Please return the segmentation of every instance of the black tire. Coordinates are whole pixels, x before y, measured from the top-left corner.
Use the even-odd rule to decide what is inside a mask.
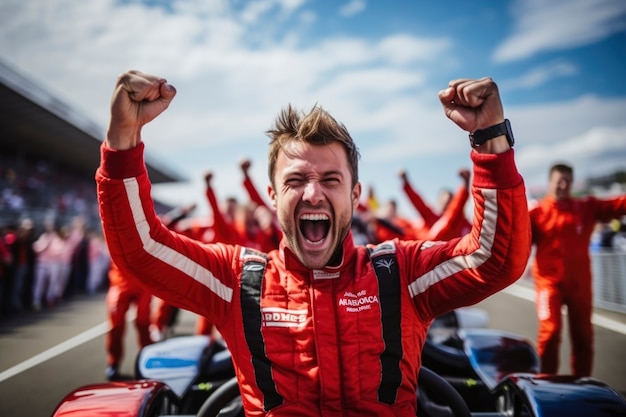
[[[244,417],[243,407],[240,397],[240,393],[236,377],[233,377],[226,382],[213,392],[198,411],[197,417],[215,417],[219,416],[238,417]]]
[[[471,413],[463,398],[449,382],[428,368],[421,367],[418,378],[418,410],[417,415],[421,417],[471,417]]]

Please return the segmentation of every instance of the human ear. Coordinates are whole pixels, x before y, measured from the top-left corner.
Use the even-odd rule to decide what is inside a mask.
[[[362,188],[361,184],[362,183],[358,182],[356,183],[352,190],[352,202],[353,210],[356,210],[359,204],[361,196]]]
[[[271,204],[274,210],[276,210],[276,194],[272,185],[268,185],[268,186],[267,190],[270,201]]]

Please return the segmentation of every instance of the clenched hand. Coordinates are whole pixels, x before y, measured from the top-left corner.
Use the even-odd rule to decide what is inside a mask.
[[[136,71],[128,71],[118,77],[111,101],[111,117],[106,137],[106,145],[114,149],[124,150],[137,146],[141,141],[141,130],[144,125],[151,121],[168,108],[176,93],[176,89],[163,78]]]

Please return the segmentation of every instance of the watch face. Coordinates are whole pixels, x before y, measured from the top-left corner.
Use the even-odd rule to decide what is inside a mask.
[[[515,142],[511,126],[509,119],[505,119],[506,134],[510,147],[513,147]]]

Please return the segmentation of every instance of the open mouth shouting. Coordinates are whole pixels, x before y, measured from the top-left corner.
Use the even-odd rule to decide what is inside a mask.
[[[323,245],[330,230],[331,223],[328,215],[321,213],[305,213],[300,217],[299,224],[299,228],[306,244],[319,247]]]

